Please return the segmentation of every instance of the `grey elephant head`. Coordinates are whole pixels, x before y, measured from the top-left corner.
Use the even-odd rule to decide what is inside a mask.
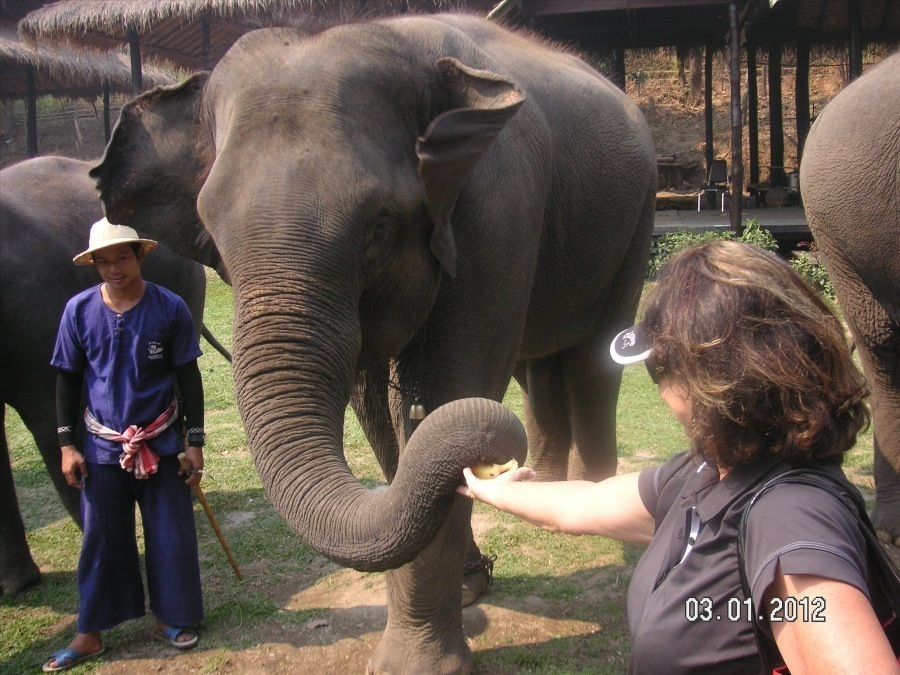
[[[430,540],[453,502],[462,467],[479,460],[502,461],[514,454],[524,459],[525,438],[519,423],[486,401],[436,411],[416,431],[389,490],[370,494],[351,475],[342,454],[343,418],[357,372],[398,354],[426,322],[446,273],[448,279],[459,270],[451,213],[468,174],[525,98],[511,81],[453,58],[409,59],[410,45],[396,44],[396,35],[376,30],[352,50],[346,49],[353,32],[332,31],[313,38],[284,28],[244,35],[210,75],[196,75],[177,87],[157,89],[125,105],[102,163],[93,170],[110,221],[126,223],[225,268],[235,290],[233,351],[236,394],[253,456],[271,501],[312,547],[342,564],[366,570],[384,569],[407,562]],[[471,422],[450,419],[461,412]]]
[[[138,100],[124,105],[113,133],[114,141],[108,145],[101,164],[90,172],[104,188],[104,206],[108,217],[119,223],[128,223],[140,232],[160,237],[178,254],[195,260],[216,270],[224,280],[229,281],[227,270],[196,210],[196,199],[208,169],[210,148],[199,135],[200,121],[197,110],[198,96],[208,78],[208,73],[199,73],[175,88],[154,90]],[[120,173],[110,167],[127,167],[132,170]]]

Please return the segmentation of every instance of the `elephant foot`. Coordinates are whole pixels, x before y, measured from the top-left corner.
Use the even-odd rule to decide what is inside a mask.
[[[466,607],[474,603],[493,583],[493,563],[497,556],[487,556],[480,554],[477,559],[466,561],[464,567],[462,583],[462,607]]]
[[[885,544],[900,547],[900,535],[896,535],[882,528],[876,528],[876,534],[879,540]]]
[[[444,635],[439,638],[433,634],[431,639],[420,633],[412,634],[408,631],[391,630],[390,622],[366,667],[366,675],[393,675],[427,673],[431,675],[470,675],[473,667],[473,656],[460,627],[451,634]]]
[[[4,595],[13,596],[35,585],[41,581],[41,573],[39,568],[33,561],[29,559],[28,563],[21,569],[14,572],[5,571],[0,582],[0,594]]]
[[[880,541],[885,544],[900,547],[900,516],[895,507],[895,503],[884,505],[879,504],[876,496],[876,504],[871,515],[871,519],[877,535]]]

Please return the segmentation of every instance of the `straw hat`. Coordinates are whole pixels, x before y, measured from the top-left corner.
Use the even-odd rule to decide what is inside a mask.
[[[128,226],[112,224],[104,217],[91,226],[88,249],[73,258],[74,263],[80,265],[89,265],[94,263],[92,255],[95,251],[120,244],[129,243],[140,243],[145,253],[157,247],[157,242],[152,240],[140,238],[135,230]]]

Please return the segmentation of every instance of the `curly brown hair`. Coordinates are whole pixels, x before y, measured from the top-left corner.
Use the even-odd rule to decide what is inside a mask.
[[[776,454],[795,467],[815,463],[841,463],[845,452],[853,446],[858,432],[868,427],[870,416],[865,400],[868,395],[865,379],[852,360],[842,324],[819,294],[786,262],[770,252],[736,241],[716,240],[684,251],[668,261],[646,303],[643,327],[654,348],[647,366],[687,388],[692,401],[693,419],[689,432],[695,451],[726,469],[753,462],[764,455]]]

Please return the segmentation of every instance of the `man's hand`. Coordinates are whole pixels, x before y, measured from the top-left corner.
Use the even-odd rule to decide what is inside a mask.
[[[199,485],[202,478],[202,470],[204,466],[204,459],[202,447],[192,446],[187,446],[185,453],[185,457],[191,465],[191,470],[188,477],[185,481],[186,485],[191,486]],[[187,472],[179,471],[183,474]]]
[[[61,446],[62,460],[62,471],[69,485],[79,490],[83,490],[83,478],[88,475],[83,455],[77,449],[74,445]]]

